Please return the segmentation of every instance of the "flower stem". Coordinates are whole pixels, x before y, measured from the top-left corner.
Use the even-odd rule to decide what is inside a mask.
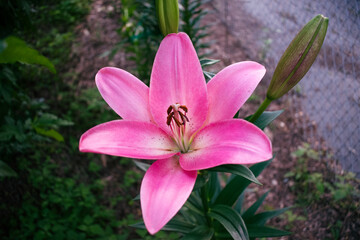
[[[267,97],[265,99],[257,110],[251,117],[249,120],[249,122],[254,123],[260,116],[262,114],[272,101],[272,100]]]
[[[209,208],[208,201],[209,201],[208,197],[207,188],[207,183],[201,187],[201,197],[203,205],[204,213],[205,216],[209,227],[212,227],[212,219],[208,216]]]

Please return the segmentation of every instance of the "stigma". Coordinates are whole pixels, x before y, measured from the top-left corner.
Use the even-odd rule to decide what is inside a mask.
[[[186,130],[186,126],[189,121],[189,118],[185,115],[187,115],[188,109],[185,105],[181,105],[178,103],[175,104],[171,104],[167,110],[167,116],[166,123],[170,128],[173,135],[173,138],[182,153],[188,152],[189,148],[189,141],[187,137]]]

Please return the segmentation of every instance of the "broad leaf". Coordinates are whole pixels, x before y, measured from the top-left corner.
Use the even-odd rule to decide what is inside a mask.
[[[17,176],[17,173],[5,163],[2,161],[0,161],[0,177],[13,177]]]
[[[275,237],[279,237],[289,235],[292,233],[290,232],[264,226],[252,225],[247,225],[247,227],[248,233],[250,238],[258,238]]]
[[[263,130],[267,126],[281,114],[284,110],[279,110],[277,111],[264,111],[255,122],[252,123],[256,125],[256,126]],[[245,120],[249,120],[250,119],[252,115],[251,115],[247,117],[246,116]]]
[[[242,193],[251,182],[251,181],[241,176],[235,176],[225,187],[220,193],[217,198],[215,202],[215,204],[224,204],[230,206],[232,206],[237,200]],[[270,163],[272,159],[267,161],[255,164],[249,168],[253,172],[254,176],[258,176]]]
[[[2,44],[6,46],[0,53],[0,63],[12,63],[19,62],[29,64],[36,64],[44,66],[48,68],[52,73],[56,73],[54,65],[45,57],[40,54],[35,50],[27,46],[26,42],[18,38],[12,36],[8,36],[4,41],[3,39]]]
[[[226,165],[221,165],[213,168],[207,169],[210,171],[222,172],[226,172],[234,174],[245,178],[259,185],[262,185],[257,179],[254,175],[252,171],[248,168],[242,165],[236,164],[228,164]]]
[[[53,129],[48,130],[38,127],[35,128],[35,129],[38,134],[55,139],[56,140],[59,142],[64,142],[64,139],[62,135],[57,131]]]
[[[214,207],[210,209],[209,216],[215,219],[220,222],[233,238],[233,239],[238,240],[245,240],[249,239],[249,237],[246,226],[240,215],[240,214],[230,207],[225,205],[215,205]]]

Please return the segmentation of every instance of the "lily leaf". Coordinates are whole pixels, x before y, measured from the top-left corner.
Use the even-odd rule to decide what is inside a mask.
[[[259,207],[260,207],[267,196],[269,192],[268,190],[265,194],[264,194],[253,204],[242,214],[243,219],[246,221],[246,219],[250,218],[251,217],[255,214]]]
[[[0,63],[12,63],[19,62],[27,64],[36,64],[44,66],[48,68],[52,73],[56,73],[55,67],[50,61],[49,59],[38,53],[38,51],[27,46],[26,42],[20,39],[13,36],[9,36],[3,41],[2,45],[6,47],[0,52]]]
[[[203,71],[204,77],[205,75],[206,80],[208,80],[212,79],[215,75],[215,73],[210,72],[206,71]]]
[[[221,60],[209,59],[202,59],[200,60],[201,66],[202,68],[206,66],[209,66],[217,63]]]
[[[231,173],[245,178],[259,185],[262,185],[257,179],[254,175],[252,171],[248,168],[242,165],[234,164],[229,164],[225,165],[221,165],[213,168],[208,169],[208,171],[225,172]]]
[[[194,229],[183,237],[182,240],[211,240],[214,234],[214,230],[213,229],[209,229],[207,226],[203,225],[204,226],[199,226]]]
[[[259,117],[253,124],[254,124],[258,127],[263,130],[266,127],[281,114],[284,110],[280,110],[276,111],[264,111]],[[247,117],[246,116],[245,120],[249,120],[251,117],[251,115]]]
[[[192,231],[195,227],[195,226],[186,222],[180,221],[176,219],[173,219],[169,221],[161,230],[166,231],[172,231],[184,233],[188,233]],[[132,227],[142,229],[146,229],[145,225],[143,221],[130,225]]]
[[[252,225],[247,225],[247,227],[248,233],[250,238],[262,238],[275,237],[279,237],[289,235],[292,233],[290,232],[264,226]]]
[[[142,162],[135,160],[133,160],[134,163],[137,167],[145,172],[147,171],[147,170],[151,165],[147,163]]]
[[[241,176],[235,176],[224,188],[219,194],[216,200],[215,199],[215,204],[224,204],[230,206],[232,206],[237,200],[242,193],[251,182],[251,181]],[[267,161],[255,164],[249,168],[253,172],[254,176],[258,176],[270,163],[272,159]]]
[[[265,224],[268,220],[281,214],[291,208],[289,208],[288,206],[288,208],[284,208],[276,210],[263,212],[257,214],[247,219],[246,223],[248,224],[259,225],[261,226]]]
[[[212,217],[221,223],[224,227],[235,240],[245,240],[249,239],[249,236],[244,222],[240,215],[240,214],[230,207],[225,205],[215,205],[214,207],[210,209],[209,216]]]

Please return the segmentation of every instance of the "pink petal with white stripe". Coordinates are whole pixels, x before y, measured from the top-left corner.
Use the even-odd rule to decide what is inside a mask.
[[[258,128],[254,125],[244,120],[238,119],[231,119],[218,122],[211,124],[200,130],[195,137],[191,147],[193,150],[180,156],[180,164],[183,169],[188,170],[197,170],[209,168],[224,164],[252,164],[270,159],[272,156],[272,150],[271,143],[267,136]]]
[[[101,69],[97,74],[95,78],[97,86],[103,98],[114,111],[125,120],[140,121],[151,121],[152,118],[150,113],[149,102],[149,88],[137,78],[131,74],[121,69],[112,67],[107,67]]]
[[[217,74],[209,81],[207,85],[209,104],[209,109],[207,121],[209,123],[220,121],[220,120],[231,119],[250,96],[266,72],[265,68],[256,62],[246,61],[233,64],[225,68]]]
[[[170,219],[174,217],[184,204],[190,195],[196,181],[197,171],[186,171],[181,168],[178,161],[178,157],[175,156],[170,158],[159,160],[152,164],[144,176],[141,186],[140,195],[142,212],[145,225],[150,234],[154,234],[160,230]]]
[[[172,104],[186,105],[188,109],[187,115],[189,119],[188,129],[191,134],[201,127],[206,118],[207,114],[208,106],[206,84],[200,64],[194,48],[189,37],[184,33],[170,34],[163,39],[156,55],[153,66],[150,84],[150,106],[152,115],[155,121],[161,128],[170,133],[169,128],[166,124],[168,107]]]
[[[97,153],[134,158],[152,159],[167,158],[174,155],[178,152],[177,148],[174,143],[163,130],[162,130],[154,124],[146,122],[141,122],[121,120],[114,120],[116,121],[107,122],[96,126],[90,129],[81,136],[79,147],[80,151]]]

